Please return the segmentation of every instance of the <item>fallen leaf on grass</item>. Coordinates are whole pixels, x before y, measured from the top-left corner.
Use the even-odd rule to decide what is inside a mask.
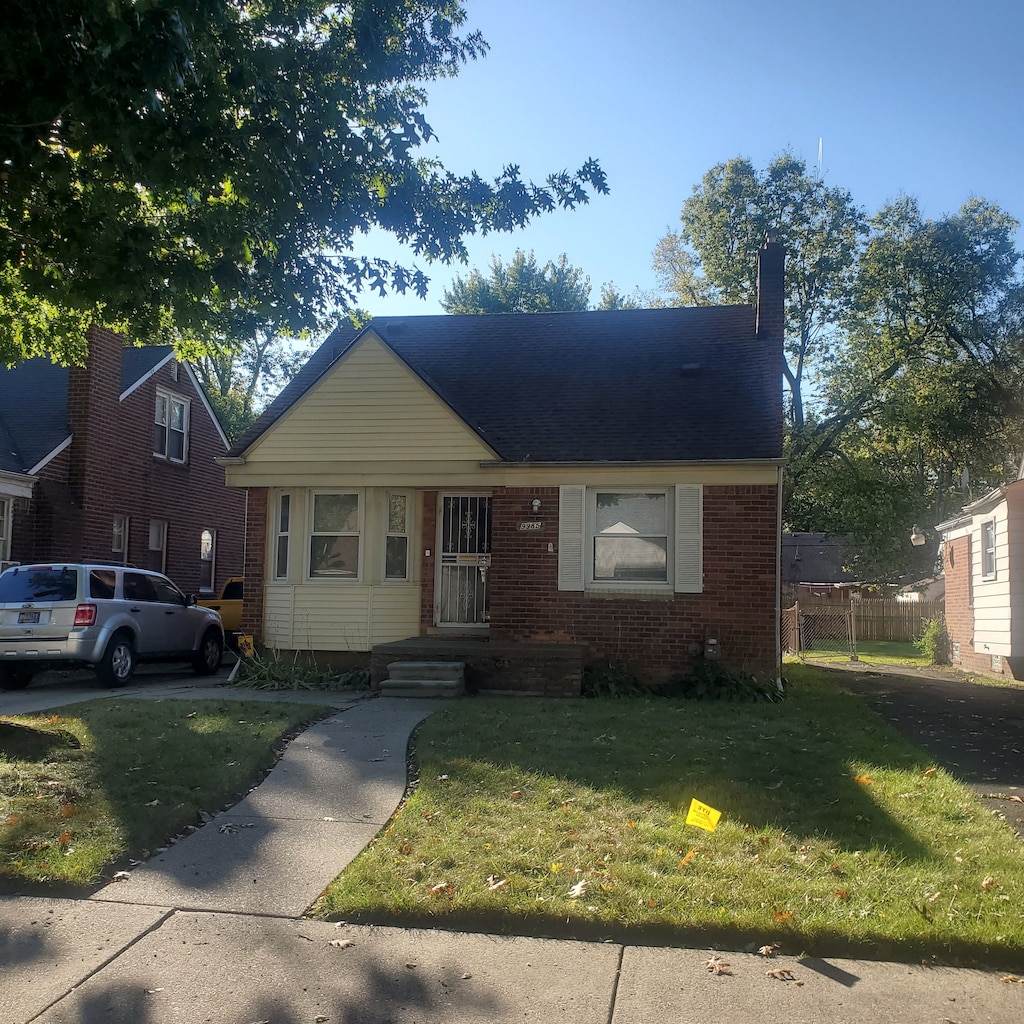
[[[68,818],[77,814],[77,807],[72,803],[67,803],[62,805],[60,811],[61,818]]]
[[[63,832],[58,839],[58,843],[61,845],[67,845],[71,840],[71,834],[67,832]]]
[[[793,917],[793,912],[788,910],[784,911],[773,909],[772,912],[772,916],[775,921],[780,922],[785,921]]]
[[[854,781],[859,784],[864,785],[872,785],[875,783],[867,773],[854,776]]]
[[[494,891],[508,884],[508,879],[506,878],[498,879],[496,876],[492,875],[487,878],[488,891]]]
[[[722,958],[713,953],[708,959],[703,962],[703,965],[707,970],[715,975],[732,975],[731,965]]]
[[[796,981],[795,975],[793,974],[792,970],[784,968],[779,968],[766,971],[766,976],[778,980],[786,982],[792,981]]]
[[[1000,979],[1002,982],[1007,983],[1024,984],[1024,978],[1011,974],[1005,976]]]
[[[779,943],[764,945],[758,948],[759,955],[766,957],[770,957],[774,956],[775,950],[779,948]]]
[[[937,769],[935,766],[932,766],[922,772],[922,776],[929,776],[935,773]]]
[[[160,805],[160,799],[155,799],[146,803],[145,806],[150,807],[155,807]]]
[[[679,863],[679,867],[684,867],[690,863],[696,852],[696,848],[691,848],[687,854],[681,859]]]
[[[20,816],[14,814],[10,814],[4,821],[4,825],[15,825],[21,820]]]
[[[510,795],[510,799],[514,801],[518,801],[522,798],[522,794],[521,790],[513,790]]]
[[[436,884],[428,889],[428,893],[431,895],[435,895],[446,894],[450,896],[454,895],[454,888],[445,881]]]
[[[335,939],[329,940],[328,945],[334,947],[344,949],[350,948],[356,945],[355,941],[350,939],[342,938],[340,939]]]
[[[989,891],[998,886],[992,876],[986,876],[981,883],[981,888],[985,891]]]

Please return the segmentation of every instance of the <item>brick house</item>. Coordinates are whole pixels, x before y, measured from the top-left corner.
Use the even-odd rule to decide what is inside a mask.
[[[339,326],[224,460],[227,481],[249,495],[244,629],[260,644],[287,651],[372,652],[375,668],[447,644],[443,654],[476,664],[478,686],[579,693],[579,662],[594,658],[626,663],[653,679],[686,668],[705,648],[720,649],[722,664],[774,677],[779,663],[778,631],[784,252],[772,242],[759,253],[757,305],[573,313],[376,318],[363,329]]]
[[[242,569],[246,496],[224,485],[223,471],[214,460],[227,451],[228,441],[191,367],[178,361],[170,346],[131,347],[115,333],[94,326],[88,333],[89,353],[86,366],[66,368],[39,357],[0,372],[0,560],[17,562],[94,559],[125,562],[165,571],[185,592],[210,592]]]
[[[959,515],[935,527],[941,536],[945,579],[945,615],[952,664],[967,670],[1019,680],[1024,679],[1024,464],[1017,480],[995,489],[964,508]]]

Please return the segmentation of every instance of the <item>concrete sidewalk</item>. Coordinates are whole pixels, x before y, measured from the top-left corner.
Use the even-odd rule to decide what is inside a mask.
[[[269,777],[240,804],[86,901],[13,896],[0,899],[0,1023],[153,1024],[206,1021],[216,1024],[417,1024],[523,1020],[543,1024],[656,1024],[693,1021],[704,1024],[891,1021],[909,1024],[1010,1024],[1024,1020],[1024,985],[1002,981],[1003,974],[862,961],[802,959],[724,952],[731,973],[713,974],[704,966],[712,951],[658,948],[396,928],[336,925],[301,919],[303,911],[382,826],[400,801],[406,782],[406,747],[413,728],[438,705],[424,700],[374,699],[349,704],[293,741]],[[790,970],[792,982],[767,976],[769,969]],[[180,695],[199,696],[195,686]]]

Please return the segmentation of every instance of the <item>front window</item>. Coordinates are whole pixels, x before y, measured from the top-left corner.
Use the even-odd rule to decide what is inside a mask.
[[[201,532],[200,543],[200,591],[212,592],[214,588],[215,566],[216,531],[206,529]]]
[[[590,492],[589,569],[594,583],[669,583],[669,504],[667,491],[595,491]]]
[[[11,503],[9,499],[5,498],[0,498],[0,563],[9,559],[10,531],[10,511]]]
[[[113,520],[111,551],[115,561],[126,563],[128,559],[128,548],[129,522],[126,516],[115,516]]]
[[[994,578],[996,574],[996,520],[990,520],[983,523],[981,532],[982,542],[982,572],[983,578]]]
[[[156,520],[150,520],[149,527],[148,560],[147,567],[161,573],[165,571],[166,560],[167,526],[166,521]]]
[[[290,518],[290,494],[280,494],[276,516],[276,535],[275,568],[274,574],[276,579],[287,579],[289,570]]]
[[[312,526],[311,530],[309,576],[314,577],[349,579],[358,579],[360,572],[360,496],[356,493],[314,493],[312,500]]]
[[[387,531],[385,545],[385,566],[384,577],[388,580],[408,580],[409,534],[409,496],[404,493],[389,493],[387,507]]]
[[[158,391],[156,398],[155,413],[154,454],[159,457],[182,463],[186,461],[188,445],[189,413],[189,404],[185,400]]]

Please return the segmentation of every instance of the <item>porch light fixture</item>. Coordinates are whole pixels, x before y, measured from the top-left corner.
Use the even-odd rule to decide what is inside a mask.
[[[926,542],[926,537],[917,524],[915,524],[912,529],[910,539],[913,546],[923,546]]]
[[[541,501],[538,497],[532,500],[532,506],[533,514],[538,515],[541,507]]]

